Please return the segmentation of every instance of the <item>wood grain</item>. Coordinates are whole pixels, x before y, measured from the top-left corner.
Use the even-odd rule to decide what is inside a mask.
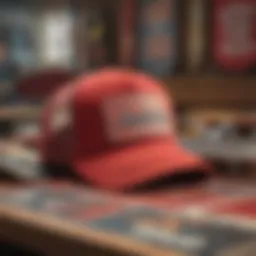
[[[232,77],[211,77],[206,76],[196,77],[191,77],[178,77],[167,79],[166,82],[167,87],[170,88],[170,92],[177,104],[188,107],[194,107],[198,106],[203,107],[222,107],[231,109],[234,108],[241,108],[245,109],[252,108],[256,108],[256,78]]]

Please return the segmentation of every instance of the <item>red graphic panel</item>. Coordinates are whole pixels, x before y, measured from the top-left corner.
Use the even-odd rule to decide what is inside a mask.
[[[237,202],[245,202],[249,201],[253,198],[256,198],[256,191],[255,186],[227,180],[221,180],[213,179],[208,182],[190,187],[186,187],[179,189],[175,189],[171,188],[165,191],[148,193],[144,195],[136,196],[136,200],[145,205],[152,205],[156,206],[173,211],[182,211],[192,209],[198,209],[207,212],[211,213],[211,212],[226,206],[233,205]]]
[[[226,205],[223,205],[215,210],[221,214],[228,215],[245,217],[253,219],[256,219],[256,198],[252,198],[248,199],[244,199],[238,200]]]
[[[214,26],[213,30],[214,36],[214,58],[216,62],[227,70],[240,71],[246,70],[256,64],[256,0],[214,0]]]
[[[183,210],[192,207],[200,207],[204,209],[208,209],[213,205],[218,205],[230,200],[230,197],[219,194],[205,190],[199,187],[194,189],[186,189],[174,192],[175,191],[170,190],[160,194],[141,197],[140,200],[146,204],[158,206],[164,208],[175,211],[179,210]]]

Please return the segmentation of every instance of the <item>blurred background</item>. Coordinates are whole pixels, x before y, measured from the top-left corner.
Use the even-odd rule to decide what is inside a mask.
[[[213,0],[209,1],[197,0],[182,1],[168,0],[121,0],[95,1],[63,0],[42,1],[20,0],[0,0],[0,102],[3,107],[9,106],[0,112],[3,116],[13,112],[16,105],[31,106],[39,107],[45,97],[71,77],[107,65],[118,65],[134,67],[158,77],[163,80],[170,91],[176,103],[177,109],[183,113],[194,112],[203,112],[212,115],[240,113],[250,114],[255,111],[256,93],[255,79],[256,69],[256,43],[255,0]],[[19,115],[24,110],[24,115],[31,112],[24,108],[19,108]],[[33,75],[45,74],[35,82]]]

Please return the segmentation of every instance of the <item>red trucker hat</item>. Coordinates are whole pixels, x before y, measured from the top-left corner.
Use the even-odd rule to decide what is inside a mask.
[[[198,172],[203,173],[208,173],[208,165],[204,160],[185,149],[180,145],[175,132],[175,121],[172,103],[160,82],[144,74],[120,69],[104,69],[78,79],[70,86],[57,93],[50,103],[46,111],[43,128],[45,137],[44,157],[56,162],[64,161],[72,166],[73,171],[83,179],[95,186],[107,189],[123,190],[173,174]],[[56,132],[61,133],[61,135],[56,136]]]
[[[74,91],[73,84],[66,84],[61,88],[54,93],[48,100],[44,110],[42,116],[40,131],[40,148],[43,162],[52,163],[62,165],[68,165],[72,162],[73,146],[73,138],[74,134],[72,130],[73,127],[70,119],[70,115],[69,111],[73,93]]]

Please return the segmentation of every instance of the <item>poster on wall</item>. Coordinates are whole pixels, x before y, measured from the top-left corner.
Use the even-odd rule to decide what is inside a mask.
[[[40,25],[39,23],[40,30],[38,31],[39,47],[39,59],[40,67],[47,67],[51,66],[54,67],[67,68],[71,68],[74,63],[75,55],[74,29],[74,18],[70,10],[64,10],[59,9],[55,10],[49,10],[43,13],[40,18]]]
[[[34,34],[34,16],[30,9],[26,8],[22,8],[19,6],[10,6],[6,4],[0,4],[0,14],[1,18],[0,23],[0,104],[7,104],[15,102],[16,98],[15,82],[17,78],[25,72],[33,70],[36,66],[36,56],[35,47],[36,49]]]
[[[138,16],[138,61],[138,67],[151,74],[158,76],[165,76],[176,72],[177,65],[178,51],[177,52],[178,36],[177,1],[173,0],[140,0],[140,12]]]
[[[0,27],[0,104],[6,104],[6,103],[12,96],[14,88],[14,80],[16,79],[18,72],[16,63],[12,60],[11,56],[10,43],[10,34],[9,27],[5,24],[1,24]]]
[[[35,32],[36,28],[35,23],[35,16],[33,10],[28,8],[22,8],[19,6],[10,6],[4,5],[0,7],[0,14],[1,16],[0,27],[3,25],[8,32],[7,41],[8,39],[9,56],[12,61],[16,63],[17,66],[19,66],[20,71],[26,71],[34,68],[36,63],[36,49]]]
[[[22,70],[24,72],[32,70],[36,67],[37,60],[36,53],[36,49],[35,32],[36,28],[34,24],[34,16],[32,11],[26,10],[22,10],[18,9],[15,13],[15,19],[12,27],[11,28],[12,31],[11,36],[11,43],[13,59]]]
[[[256,28],[255,24],[256,12],[256,0],[215,0],[214,3],[213,16],[214,20],[213,35],[213,55],[215,62],[222,70],[230,72],[246,72],[255,70],[256,64]]]

